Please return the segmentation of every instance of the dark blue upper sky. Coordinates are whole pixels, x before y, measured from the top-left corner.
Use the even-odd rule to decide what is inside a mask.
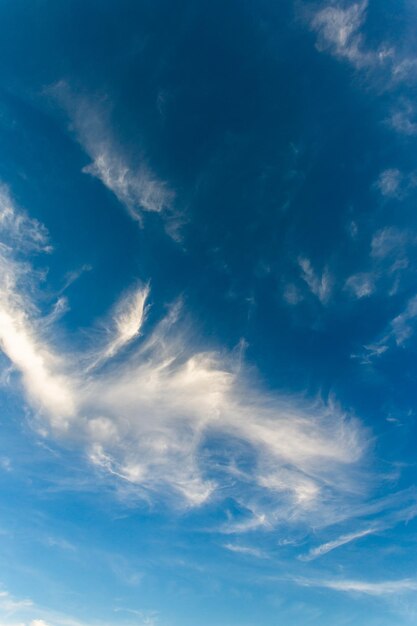
[[[298,626],[302,624],[409,626],[416,623],[416,470],[417,182],[417,63],[416,6],[412,0],[246,1],[146,0],[49,2],[16,0],[0,5],[0,421],[3,434],[0,446],[0,553],[5,564],[0,580],[0,626],[126,625],[149,626]]]

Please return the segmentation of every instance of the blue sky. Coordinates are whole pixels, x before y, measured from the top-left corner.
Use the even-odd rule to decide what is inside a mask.
[[[0,626],[392,626],[411,626],[417,623],[416,355],[417,345],[417,217],[416,5],[412,0],[310,1],[100,0],[62,2],[16,0],[0,3],[0,539]]]

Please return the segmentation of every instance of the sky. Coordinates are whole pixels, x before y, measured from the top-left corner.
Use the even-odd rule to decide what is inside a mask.
[[[415,0],[82,0],[64,2],[12,0],[0,7],[0,626],[414,626],[417,622],[417,384],[417,33]]]

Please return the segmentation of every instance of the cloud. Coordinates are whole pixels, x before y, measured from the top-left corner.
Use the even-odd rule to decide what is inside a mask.
[[[417,296],[415,296],[409,300],[404,311],[393,319],[391,323],[391,334],[395,339],[397,345],[401,345],[413,334],[414,330],[412,322],[414,321],[417,316]]]
[[[369,528],[363,530],[343,535],[334,540],[327,542],[309,550],[307,554],[299,556],[299,559],[303,561],[310,561],[322,556],[325,554],[351,542],[375,532],[375,528]]]
[[[165,181],[160,180],[146,161],[143,153],[138,163],[134,163],[134,159],[128,155],[126,150],[115,137],[108,120],[108,111],[104,102],[93,102],[87,98],[74,94],[66,83],[62,81],[47,90],[65,109],[71,120],[71,126],[80,144],[93,161],[83,168],[84,172],[99,179],[117,198],[124,206],[132,218],[141,223],[143,212],[170,212],[174,198],[174,194]]]
[[[415,171],[407,172],[402,172],[396,168],[390,168],[381,172],[377,180],[373,186],[378,189],[382,196],[393,199],[402,200],[417,186],[417,177]]]
[[[374,596],[382,596],[394,594],[404,593],[417,590],[417,581],[412,579],[403,579],[391,581],[374,582],[370,582],[350,580],[310,580],[298,579],[293,581],[303,586],[312,586],[321,587],[347,593],[356,593]]]
[[[62,287],[59,292],[61,294],[65,292],[72,284],[78,280],[83,273],[88,272],[92,270],[92,266],[88,264],[84,264],[76,270],[71,271],[66,273],[65,280],[63,287]]]
[[[364,352],[357,354],[352,354],[351,358],[359,359],[362,364],[368,365],[372,363],[375,358],[378,358],[390,348],[382,342],[386,339],[384,339],[379,343],[365,345],[363,346]]]
[[[99,348],[94,361],[89,366],[89,370],[112,358],[133,340],[140,336],[142,326],[145,320],[146,314],[146,302],[149,295],[149,286],[147,286],[134,288],[122,298],[115,309],[111,322],[111,328],[107,330],[110,338],[103,347]]]
[[[388,120],[389,124],[399,133],[408,136],[413,136],[417,134],[417,121],[415,121],[415,111],[413,105],[408,101],[403,101],[399,106],[391,115]]]
[[[296,305],[300,303],[303,299],[303,297],[296,285],[292,284],[287,284],[284,290],[283,296],[286,302],[291,305]]]
[[[24,211],[17,209],[7,186],[0,183],[0,231],[2,239],[2,246],[3,252],[12,248],[22,253],[37,252],[41,251],[48,252],[52,250],[48,240],[48,232],[46,228],[36,220],[28,217]]]
[[[392,197],[399,197],[399,193],[402,180],[403,177],[401,171],[395,168],[390,168],[392,169],[387,169],[382,172],[381,173],[375,185],[383,196]]]
[[[8,273],[0,277],[0,346],[19,375],[27,401],[34,411],[39,432],[82,447],[90,461],[104,477],[109,476],[138,496],[167,499],[177,506],[199,506],[207,501],[228,495],[240,503],[245,516],[229,521],[235,532],[248,530],[254,518],[267,528],[284,521],[324,524],[335,516],[334,509],[359,495],[356,477],[367,442],[365,433],[357,420],[345,414],[336,403],[290,397],[261,390],[233,353],[198,349],[182,321],[183,307],[177,302],[160,321],[147,329],[146,304],[150,296],[149,286],[134,288],[120,299],[105,325],[105,340],[92,331],[90,343],[79,352],[66,348],[53,323],[45,326],[35,302],[37,275],[10,254],[5,252],[0,260],[8,266]],[[323,300],[327,292],[322,278],[317,284],[317,295]],[[228,450],[220,467],[213,454],[220,455],[223,448]],[[308,275],[310,281],[316,289],[315,279]]]
[[[253,547],[229,543],[225,543],[227,544],[223,544],[223,548],[227,549],[229,551],[236,553],[263,559],[270,558],[266,554],[257,548],[253,548]]]
[[[363,364],[371,364],[375,358],[378,358],[387,352],[390,348],[395,347],[402,346],[413,336],[414,332],[415,321],[417,317],[417,295],[409,299],[403,311],[391,320],[385,330],[380,339],[371,344],[363,345],[364,352],[352,355],[352,358],[359,358]]]
[[[13,613],[17,611],[29,608],[33,606],[33,602],[28,599],[17,599],[12,596],[8,591],[4,590],[0,590],[0,610],[8,614]]]
[[[354,3],[346,7],[336,3],[324,7],[317,11],[311,20],[311,27],[317,34],[317,49],[322,50],[327,50],[335,56],[348,61],[356,68],[365,68],[382,63],[393,54],[392,50],[383,45],[377,50],[366,49],[360,30],[365,21],[368,2],[364,0],[360,2]]]
[[[391,256],[400,254],[404,252],[406,247],[410,240],[410,236],[408,232],[394,227],[385,227],[385,228],[378,230],[373,237],[371,243],[371,257],[378,259],[383,259]]]
[[[66,614],[47,608],[39,606],[32,599],[19,599],[15,597],[6,590],[0,590],[0,626],[88,626],[88,623],[82,622],[75,618]],[[148,614],[137,611],[134,622],[135,626],[156,626],[157,622],[155,613]],[[110,621],[103,622],[103,626],[118,623]],[[131,621],[127,622],[123,619],[123,623],[127,625],[132,623]]]
[[[310,27],[317,35],[316,48],[350,64],[353,69],[362,74],[367,84],[376,86],[379,92],[383,90],[396,90],[401,85],[415,82],[417,75],[417,62],[413,55],[409,56],[403,52],[405,46],[397,47],[382,40],[373,47],[367,44],[365,33],[366,27],[367,10],[369,5],[368,0],[349,3],[343,0],[333,0],[321,5],[318,10],[306,9]],[[412,110],[410,103],[406,102],[399,106],[399,110],[393,113],[390,123],[399,132],[407,134],[415,134],[417,125],[410,121],[410,114]]]
[[[30,321],[30,317],[36,315],[36,307],[27,296],[33,291],[33,279],[37,276],[28,264],[15,258],[15,252],[50,251],[46,229],[36,221],[30,219],[22,212],[17,209],[10,196],[3,188],[0,198],[0,230],[3,241],[12,243],[13,247],[4,244],[0,245],[0,347],[9,359],[21,373],[28,395],[35,404],[48,410],[51,415],[57,413],[68,416],[74,412],[73,400],[68,381],[64,374],[55,375],[54,371],[62,365],[62,360],[36,337],[40,332]]]
[[[375,290],[375,276],[371,273],[359,273],[349,277],[346,282],[345,286],[359,299],[370,296]]]
[[[94,160],[91,164],[83,168],[84,172],[97,178],[114,193],[120,202],[125,205],[132,218],[141,221],[141,209],[150,212],[160,212],[169,207],[172,197],[165,185],[158,180],[151,172],[148,167],[142,164],[133,174],[124,161],[122,157],[115,153],[112,146],[102,147],[102,152],[97,152],[93,149],[87,151]]]
[[[326,267],[321,275],[316,274],[309,259],[300,257],[298,262],[302,271],[301,275],[302,279],[306,282],[312,293],[319,299],[322,304],[326,304],[331,296],[332,284],[332,279],[327,268]]]

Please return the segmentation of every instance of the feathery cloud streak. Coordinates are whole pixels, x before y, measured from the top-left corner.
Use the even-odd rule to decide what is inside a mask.
[[[107,121],[107,110],[104,102],[97,102],[93,105],[92,100],[74,94],[66,83],[61,81],[48,90],[68,114],[71,121],[71,126],[80,144],[92,160],[90,164],[84,167],[83,171],[99,179],[117,198],[125,207],[132,218],[141,223],[143,212],[155,212],[160,213],[171,209],[174,195],[166,183],[158,178],[146,162],[142,153],[139,164],[133,164],[111,130],[110,125]]]
[[[358,492],[354,477],[366,446],[365,435],[358,421],[347,416],[333,403],[308,403],[259,390],[229,354],[196,350],[181,323],[182,306],[176,303],[164,318],[144,335],[149,286],[136,287],[119,301],[106,324],[106,339],[76,355],[58,344],[52,323],[45,327],[30,294],[35,293],[36,273],[6,249],[1,248],[1,263],[9,269],[1,278],[0,346],[20,375],[27,400],[36,412],[40,430],[64,441],[70,440],[83,447],[92,463],[140,492],[171,499],[176,505],[197,506],[220,495],[219,487],[225,488],[258,518],[266,519],[263,509],[268,508],[268,524],[290,519],[324,524],[334,508]],[[239,467],[239,453],[229,455],[220,472],[208,453],[212,439],[222,442],[239,442],[247,451],[245,459],[251,469]],[[27,247],[42,234],[45,248],[45,229],[29,220]],[[5,236],[11,236],[21,213],[9,201],[9,206],[15,218],[3,226]]]
[[[347,593],[356,593],[374,596],[380,596],[404,593],[417,590],[417,581],[412,579],[403,579],[390,581],[374,582],[351,580],[300,580],[294,581],[303,586],[314,586],[321,587]]]
[[[325,554],[351,542],[371,534],[375,532],[375,528],[369,528],[361,531],[356,532],[343,535],[332,541],[327,542],[316,547],[311,549],[308,553],[299,557],[303,561],[308,561],[313,560]]]

